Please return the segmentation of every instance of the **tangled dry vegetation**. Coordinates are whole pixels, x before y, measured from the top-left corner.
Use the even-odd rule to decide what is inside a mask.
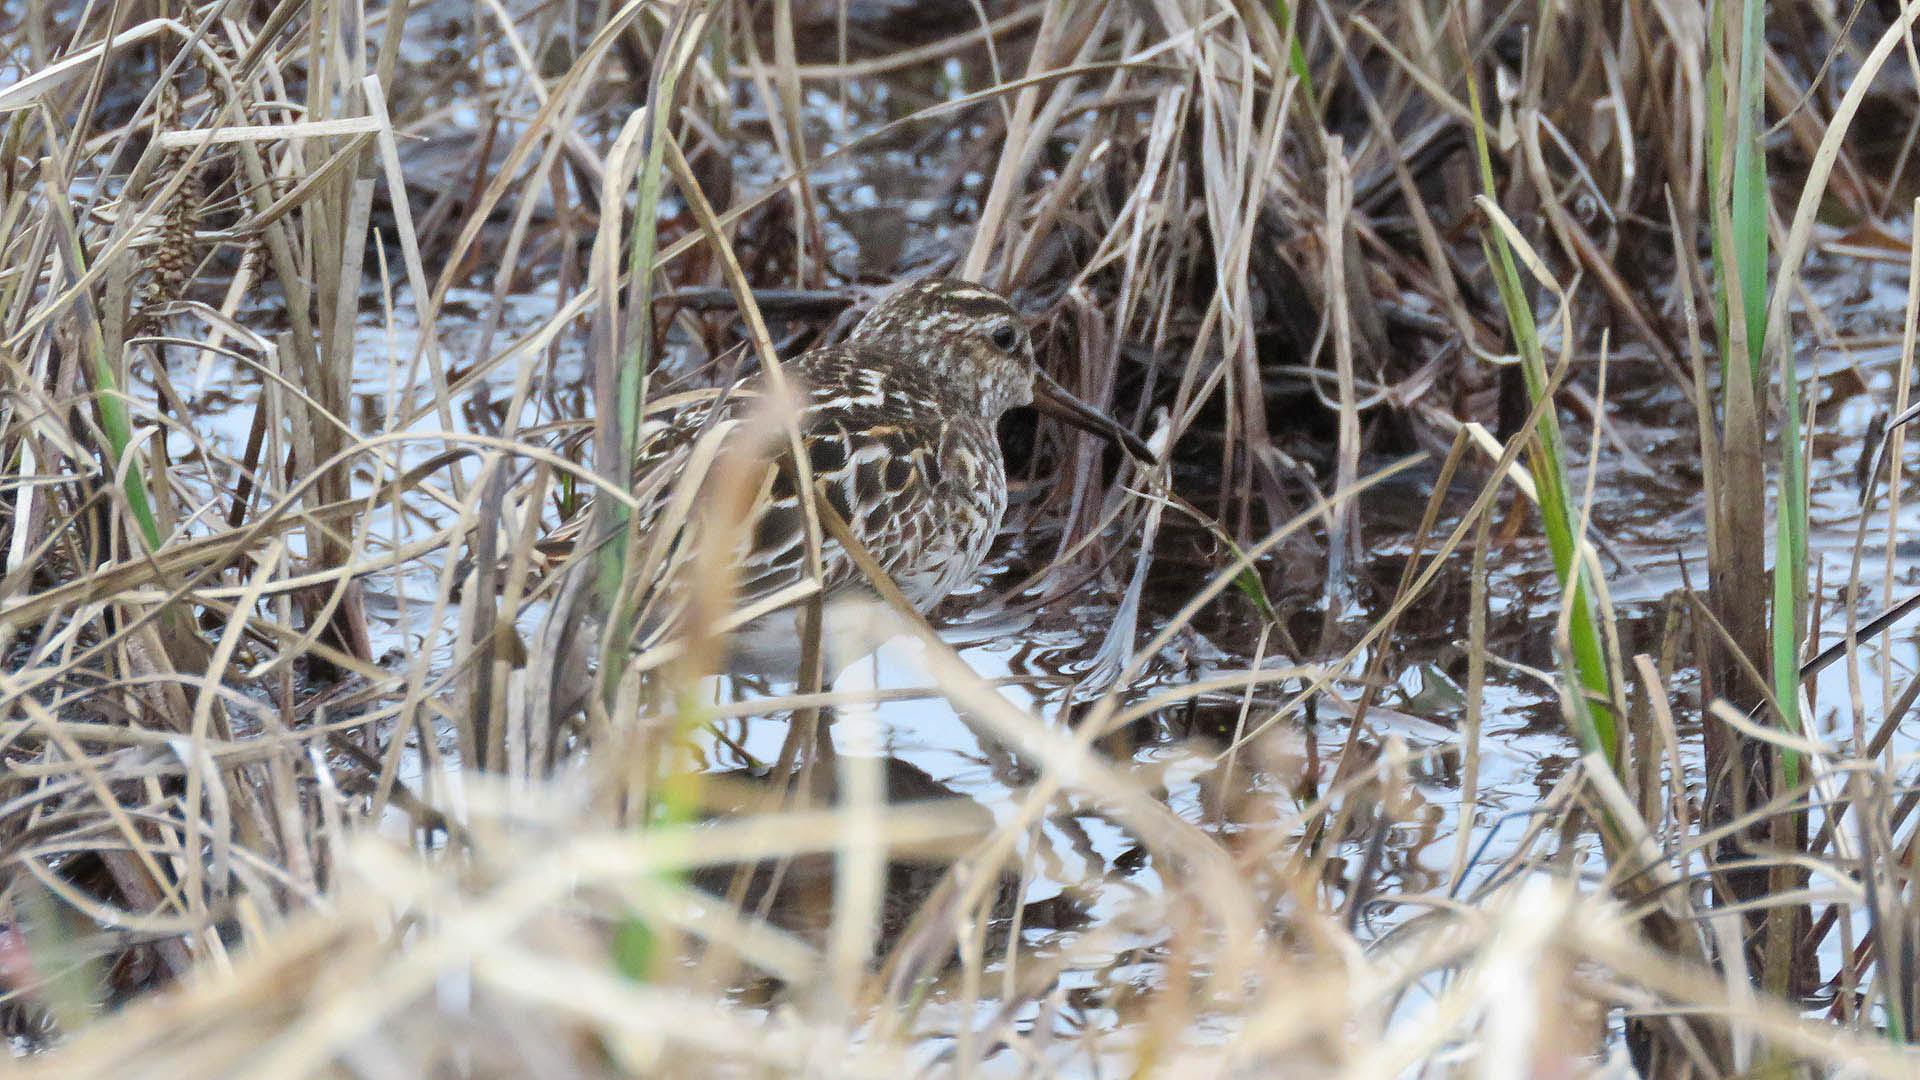
[[[1758,4],[1141,0],[689,0],[592,5],[133,0],[119,5],[0,3],[0,651],[0,1013],[32,1076],[1030,1073],[1911,1075],[1916,1002],[1910,746],[1896,732],[1920,685],[1890,659],[1912,319],[1885,364],[1845,369],[1890,431],[1844,583],[1807,573],[1806,475],[1832,415],[1794,367],[1794,341],[1833,342],[1839,315],[1796,276],[1813,243],[1904,264],[1915,131],[1910,4]],[[1001,285],[1036,316],[1050,370],[1166,451],[1152,471],[1023,419],[1012,424],[1020,572],[994,585],[1003,612],[1105,598],[1086,664],[1008,695],[921,622],[922,687],[716,698],[710,646],[581,665],[591,559],[545,541],[588,501],[623,498],[631,424],[765,356],[828,338],[883,283],[949,272]],[[1622,370],[1686,400],[1689,502],[1704,505],[1704,566],[1656,619],[1615,606],[1591,513],[1594,477],[1638,461],[1607,391]],[[1479,805],[1488,686],[1511,667],[1488,629],[1502,561],[1558,578],[1530,655],[1567,751],[1528,807]],[[1015,784],[989,808],[879,754],[888,702],[951,701]],[[1413,718],[1382,702],[1435,608],[1451,610],[1458,706]],[[1127,749],[1139,729],[1203,711],[1228,718],[1189,753],[1197,802]],[[712,766],[746,717],[773,715],[789,733],[777,758],[729,772]],[[1412,478],[1417,521],[1384,571],[1373,501]],[[1434,866],[1385,865],[1442,804],[1453,825]],[[1245,657],[1172,671],[1196,630],[1249,642]],[[1851,713],[1814,710],[1813,678],[1843,661]],[[1289,734],[1310,721],[1337,731],[1326,761]],[[1870,534],[1888,549],[1885,581],[1861,573]],[[1045,835],[1071,836],[1080,865],[1049,856]]]

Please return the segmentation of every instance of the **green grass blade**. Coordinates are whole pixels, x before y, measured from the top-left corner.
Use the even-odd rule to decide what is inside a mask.
[[[102,430],[107,438],[112,467],[117,471],[129,453],[132,442],[130,415],[120,393],[112,366],[103,355],[96,353],[95,362],[96,377],[99,388],[98,403]],[[150,551],[160,548],[162,537],[138,457],[128,465],[122,486],[131,512]]]
[[[1273,13],[1275,21],[1280,27],[1288,52],[1289,68],[1299,81],[1301,89],[1307,101],[1312,102],[1317,100],[1309,67],[1297,31],[1296,14],[1292,5],[1285,0],[1273,0]]]
[[[1569,645],[1583,696],[1589,700],[1589,708],[1572,710],[1583,747],[1601,751],[1612,768],[1619,772],[1617,726],[1611,709],[1602,703],[1612,700],[1603,639],[1585,587],[1569,500],[1562,437],[1554,409],[1543,408],[1529,448],[1529,465],[1534,478],[1543,527],[1569,611]],[[1551,391],[1544,353],[1511,246],[1502,230],[1494,227],[1482,239],[1515,344],[1529,398],[1536,404]],[[1487,205],[1493,206],[1497,191],[1476,80],[1469,75],[1467,82],[1481,182]]]

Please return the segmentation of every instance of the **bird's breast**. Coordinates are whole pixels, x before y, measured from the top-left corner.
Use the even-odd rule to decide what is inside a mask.
[[[991,432],[970,430],[971,424],[950,426],[937,455],[940,465],[938,481],[930,485],[930,497],[910,521],[897,522],[919,542],[903,545],[899,559],[888,569],[919,610],[926,611],[972,579],[985,558],[1001,525],[1007,505],[1007,482],[1004,462]]]

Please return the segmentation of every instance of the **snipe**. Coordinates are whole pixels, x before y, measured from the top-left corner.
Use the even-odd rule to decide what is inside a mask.
[[[997,421],[1011,408],[1026,405],[1118,442],[1143,461],[1151,458],[1143,443],[1109,417],[1069,394],[1038,367],[1029,328],[1006,298],[978,284],[934,279],[892,292],[859,322],[844,343],[809,350],[782,366],[800,392],[798,431],[818,491],[919,612],[924,613],[974,576],[998,532],[1009,499],[1006,464],[996,436]],[[805,519],[790,467],[770,469],[754,504],[737,559],[737,609],[745,610],[809,580]],[[651,536],[703,431],[747,416],[762,386],[756,377],[642,428],[636,475],[645,499],[637,535]],[[870,615],[876,598],[849,554],[829,536],[822,543],[824,638],[830,666],[847,664],[877,645]],[[729,670],[791,680],[800,662],[804,604],[795,602],[758,616],[729,636]],[[647,618],[648,638],[672,630],[677,604]],[[691,528],[673,541],[683,550],[659,564],[686,567],[695,543]],[[687,593],[684,580],[669,592]]]

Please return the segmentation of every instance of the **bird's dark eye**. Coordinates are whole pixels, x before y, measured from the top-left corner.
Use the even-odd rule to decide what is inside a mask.
[[[1019,335],[1017,329],[1010,323],[1001,323],[994,328],[991,333],[991,341],[997,348],[1009,353],[1013,352],[1019,341]]]

